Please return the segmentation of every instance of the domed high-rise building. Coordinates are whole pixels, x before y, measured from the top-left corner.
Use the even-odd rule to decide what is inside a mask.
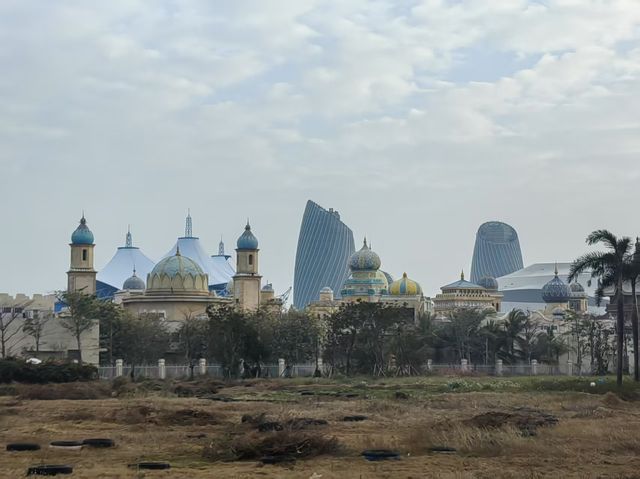
[[[515,229],[510,225],[497,221],[490,221],[481,225],[477,232],[473,255],[471,271],[471,282],[477,284],[483,276],[497,278],[514,272],[523,268],[523,262],[518,235]]]

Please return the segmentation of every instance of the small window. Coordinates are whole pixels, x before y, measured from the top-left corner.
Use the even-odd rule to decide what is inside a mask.
[[[249,265],[253,265],[253,256],[251,253],[249,256]]]
[[[82,260],[85,261],[87,260],[87,251],[88,250],[84,249],[82,251]]]

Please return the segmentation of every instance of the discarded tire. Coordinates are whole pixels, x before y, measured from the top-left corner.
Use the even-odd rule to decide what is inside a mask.
[[[103,438],[90,438],[82,441],[83,445],[92,447],[97,448],[109,448],[115,446],[115,441],[111,439]]]
[[[27,468],[27,476],[35,475],[48,476],[55,476],[59,474],[73,474],[73,467],[68,465],[39,465]]]
[[[51,441],[50,444],[50,448],[53,448],[67,450],[78,450],[82,449],[83,445],[83,441]]]
[[[8,451],[33,451],[40,450],[40,445],[35,443],[9,443],[11,444],[7,444],[6,449]]]
[[[455,453],[456,449],[451,447],[445,446],[433,446],[428,449],[430,452],[447,453]]]
[[[377,450],[367,450],[363,451],[361,455],[367,460],[372,461],[391,460],[395,460],[400,459],[400,454],[394,451],[383,449]]]
[[[265,456],[261,458],[261,462],[264,464],[271,464],[288,463],[295,462],[295,458],[290,456],[284,455],[277,455],[275,456]]]
[[[153,470],[162,470],[171,469],[171,464],[164,462],[139,462],[141,463],[130,464],[129,467],[140,469]]]
[[[363,415],[352,415],[348,416],[344,416],[343,421],[350,422],[354,422],[363,421],[367,419],[368,419],[368,417]]]

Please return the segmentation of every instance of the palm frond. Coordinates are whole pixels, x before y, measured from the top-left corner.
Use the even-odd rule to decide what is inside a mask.
[[[609,231],[604,229],[594,231],[587,236],[586,241],[588,245],[593,245],[598,243],[602,243],[610,248],[610,249],[615,250],[617,247],[618,242],[618,238],[614,234]]]

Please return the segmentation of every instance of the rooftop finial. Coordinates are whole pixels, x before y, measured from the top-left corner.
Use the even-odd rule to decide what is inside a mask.
[[[464,270],[461,270],[461,280],[465,281],[464,280],[465,278],[464,275]]]
[[[225,247],[222,236],[221,237],[219,244],[218,255],[220,256],[224,256],[225,254]]]
[[[367,247],[368,249],[367,239],[365,234],[364,238],[364,242],[363,240],[364,247]]]
[[[128,225],[128,230],[126,236],[126,240],[125,245],[127,248],[131,248],[133,246],[132,243],[132,236],[130,230],[130,225]]]
[[[557,262],[555,262],[555,266],[554,273],[557,278],[558,275],[558,271]]]
[[[85,223],[86,225],[86,222],[84,210],[82,210],[82,216],[80,222],[80,223],[84,225]]]
[[[176,245],[176,251],[175,255],[177,256],[181,256],[180,255],[179,245]]]
[[[186,218],[185,231],[185,237],[189,238],[193,236],[192,223],[192,219],[190,213],[190,209],[188,209],[188,214]]]

